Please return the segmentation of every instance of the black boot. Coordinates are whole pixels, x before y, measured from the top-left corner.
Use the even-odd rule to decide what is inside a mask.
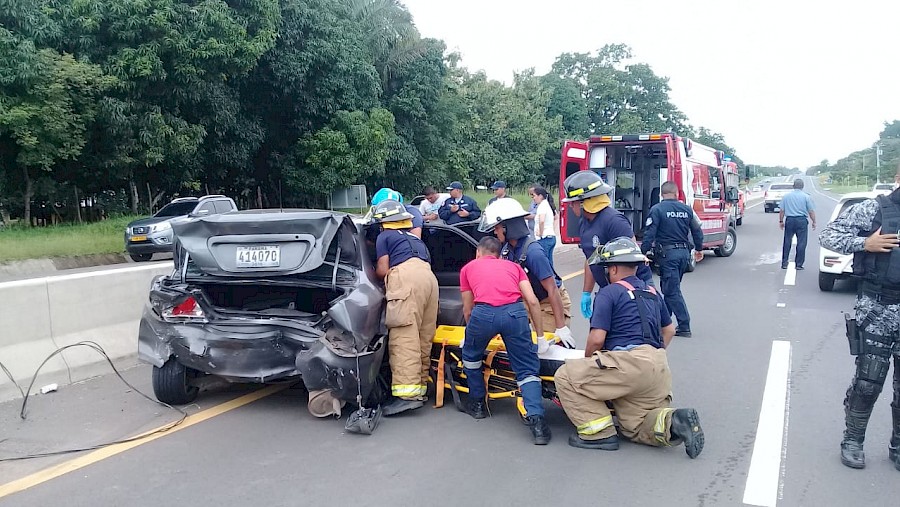
[[[476,419],[483,419],[487,417],[486,412],[485,403],[483,399],[473,399],[471,398],[467,400],[465,409],[466,413]]]
[[[683,441],[687,455],[692,459],[697,457],[703,450],[705,439],[703,431],[700,425],[699,416],[695,409],[677,409],[672,413],[670,431],[672,439],[679,439]]]
[[[395,398],[388,404],[381,407],[385,416],[391,416],[399,414],[403,412],[420,408],[424,406],[424,402],[420,400],[410,400],[399,398]]]
[[[549,426],[542,415],[535,415],[526,417],[526,424],[530,427],[535,445],[547,445],[551,439],[551,431]]]
[[[569,436],[568,442],[570,446],[580,448],[596,450],[604,450],[613,451],[619,449],[619,441],[617,435],[613,435],[609,437],[596,440],[587,440],[583,439],[577,434],[573,434]]]
[[[900,471],[900,408],[892,408],[893,426],[892,435],[889,447],[889,459],[897,470]]]
[[[841,444],[841,461],[845,466],[856,469],[861,469],[865,468],[865,460],[864,445],[866,428],[871,411],[866,411],[845,410],[846,416],[845,418],[846,426]]]

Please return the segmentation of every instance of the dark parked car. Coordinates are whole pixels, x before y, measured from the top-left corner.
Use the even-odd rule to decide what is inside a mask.
[[[253,210],[182,220],[173,224],[176,236],[174,273],[154,279],[140,325],[138,357],[153,365],[153,387],[158,400],[174,404],[188,403],[197,396],[200,376],[213,375],[235,382],[262,383],[300,375],[309,391],[328,390],[337,399],[355,403],[358,388],[369,403],[380,403],[389,393],[389,370],[385,353],[387,334],[383,320],[384,296],[382,284],[374,275],[374,248],[361,218],[337,212],[312,210]],[[459,269],[475,256],[475,223],[464,227],[426,224],[422,236],[431,253],[433,270],[440,284],[439,325],[464,325],[459,284]]]
[[[131,222],[127,227],[125,233],[125,250],[135,262],[150,261],[154,253],[171,252],[173,248],[173,238],[172,221],[184,217],[213,215],[233,211],[238,208],[232,199],[221,195],[209,195],[201,197],[187,197],[174,199],[153,216]]]

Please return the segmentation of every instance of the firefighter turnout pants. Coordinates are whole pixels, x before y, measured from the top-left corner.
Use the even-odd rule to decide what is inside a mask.
[[[546,333],[554,333],[556,329],[555,320],[555,316],[550,301],[549,297],[543,299],[540,303],[543,316],[543,331]],[[560,286],[559,290],[564,312],[564,325],[569,326],[571,318],[571,308],[572,304],[567,291],[564,286]]]
[[[560,402],[567,415],[574,425],[579,436],[584,440],[596,440],[613,436],[616,432],[610,411],[605,402],[611,401],[616,412],[622,434],[630,440],[653,446],[666,446],[674,444],[671,440],[671,416],[674,409],[670,407],[672,381],[665,350],[646,345],[642,345],[627,351],[607,351],[595,352],[591,357],[569,360],[556,371],[555,383]]]
[[[436,331],[439,292],[438,283],[428,263],[418,258],[412,258],[390,269],[386,278],[386,291],[387,305],[385,322],[389,332],[389,358],[392,375],[392,383],[391,388],[393,396],[404,399],[424,399],[429,375],[431,347]]]

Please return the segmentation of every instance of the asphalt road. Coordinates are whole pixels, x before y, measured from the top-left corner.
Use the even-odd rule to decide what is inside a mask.
[[[306,392],[293,386],[243,405],[253,387],[225,386],[204,394],[188,411],[212,417],[110,456],[80,454],[0,464],[0,505],[30,506],[161,505],[311,505],[362,503],[369,505],[665,505],[670,506],[771,505],[893,505],[900,490],[900,475],[886,459],[890,431],[889,394],[882,394],[869,427],[867,470],[850,470],[838,462],[843,422],[842,400],[854,368],[844,337],[841,312],[853,307],[853,287],[840,281],[832,294],[818,291],[816,265],[818,245],[812,233],[806,271],[795,272],[794,285],[785,285],[787,272],[779,268],[781,237],[776,215],[762,213],[762,205],[752,205],[738,231],[738,249],[731,258],[708,257],[684,280],[684,292],[692,313],[693,338],[677,338],[669,350],[676,406],[698,408],[706,435],[706,448],[697,460],[689,460],[681,447],[659,449],[626,442],[617,453],[569,448],[565,440],[573,428],[560,408],[547,404],[554,439],[548,447],[534,447],[511,402],[500,400],[490,404],[493,417],[477,422],[449,407],[437,410],[428,407],[405,416],[384,420],[372,437],[343,433],[343,421],[313,419],[305,409]],[[165,424],[178,416],[143,399],[110,375],[30,400],[28,421],[19,420],[17,401],[0,405],[0,457],[87,445],[128,436]],[[557,271],[564,274],[580,270],[584,258],[576,250],[557,256]],[[150,392],[150,369],[141,365],[124,373],[140,389]],[[836,201],[811,189],[822,221],[828,217]],[[588,326],[579,315],[571,327],[582,343]],[[582,280],[577,275],[566,282],[576,303]]]

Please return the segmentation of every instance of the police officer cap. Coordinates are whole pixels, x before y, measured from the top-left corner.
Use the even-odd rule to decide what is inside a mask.
[[[569,202],[583,200],[588,198],[610,193],[612,191],[612,187],[604,182],[600,176],[593,171],[579,171],[566,178],[563,184],[564,189],[566,193],[566,197],[561,200],[564,202]]]
[[[489,232],[493,230],[494,226],[504,221],[516,218],[524,217],[529,214],[518,201],[512,198],[500,198],[495,201],[486,207],[482,214],[478,229],[481,232]]]
[[[588,260],[589,264],[594,265],[633,264],[641,264],[647,262],[648,258],[642,253],[636,242],[629,238],[623,236],[612,240],[604,245],[598,247],[594,253]]]
[[[390,199],[383,201],[375,207],[372,216],[374,223],[394,222],[413,219],[413,215],[406,210],[405,206],[398,201]]]

